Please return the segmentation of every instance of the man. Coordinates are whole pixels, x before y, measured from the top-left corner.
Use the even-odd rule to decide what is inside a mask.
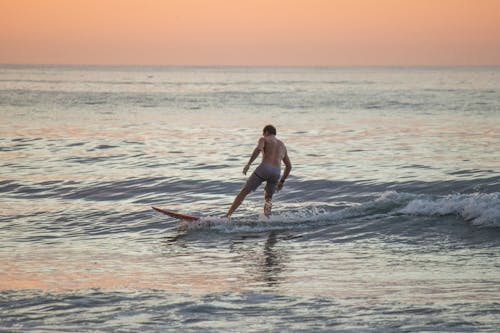
[[[263,130],[263,135],[259,140],[257,146],[254,150],[247,164],[243,169],[243,173],[245,176],[252,163],[262,151],[262,161],[252,174],[248,179],[245,185],[235,199],[226,216],[230,217],[234,211],[238,208],[248,194],[256,190],[262,182],[266,181],[266,185],[264,195],[264,213],[268,218],[271,213],[272,203],[272,197],[275,191],[281,191],[285,181],[290,173],[292,166],[285,146],[283,142],[276,138],[276,128],[271,125],[266,125]],[[285,169],[283,175],[280,180],[281,166],[281,160],[285,165]]]

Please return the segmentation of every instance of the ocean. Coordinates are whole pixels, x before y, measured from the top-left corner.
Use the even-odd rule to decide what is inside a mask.
[[[0,332],[498,332],[500,321],[500,67],[177,67],[0,65]],[[294,168],[282,191],[274,196],[273,215],[268,219],[263,216],[263,186],[249,196],[230,220],[222,218],[247,178],[241,173],[266,124],[276,125],[278,137],[285,142]],[[184,223],[153,211],[151,205],[203,217],[198,222]]]

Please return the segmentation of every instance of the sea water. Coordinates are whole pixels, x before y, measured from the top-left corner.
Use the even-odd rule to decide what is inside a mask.
[[[0,72],[0,332],[90,331],[95,332],[285,331],[372,332],[498,332],[500,320],[500,68],[295,68],[15,66],[1,65]],[[230,220],[222,218],[245,181],[242,171],[266,124],[276,125],[279,137],[285,142],[294,168],[282,192],[275,195],[271,219],[263,217],[263,187],[251,194]],[[150,205],[204,217],[199,221],[188,225],[151,210]]]

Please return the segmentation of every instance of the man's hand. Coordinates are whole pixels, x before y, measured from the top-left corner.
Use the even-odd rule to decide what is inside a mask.
[[[284,185],[284,180],[282,180],[278,183],[277,190],[279,193],[282,189]]]
[[[249,169],[250,165],[247,164],[243,169],[243,174],[246,175]]]

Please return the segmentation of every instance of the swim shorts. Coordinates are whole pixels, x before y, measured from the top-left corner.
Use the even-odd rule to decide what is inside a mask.
[[[266,185],[265,190],[268,195],[272,195],[276,190],[280,176],[280,167],[276,167],[265,163],[261,163],[255,170],[252,174],[248,179],[246,185],[248,189],[252,192],[256,190],[262,183],[262,182],[266,181]]]

